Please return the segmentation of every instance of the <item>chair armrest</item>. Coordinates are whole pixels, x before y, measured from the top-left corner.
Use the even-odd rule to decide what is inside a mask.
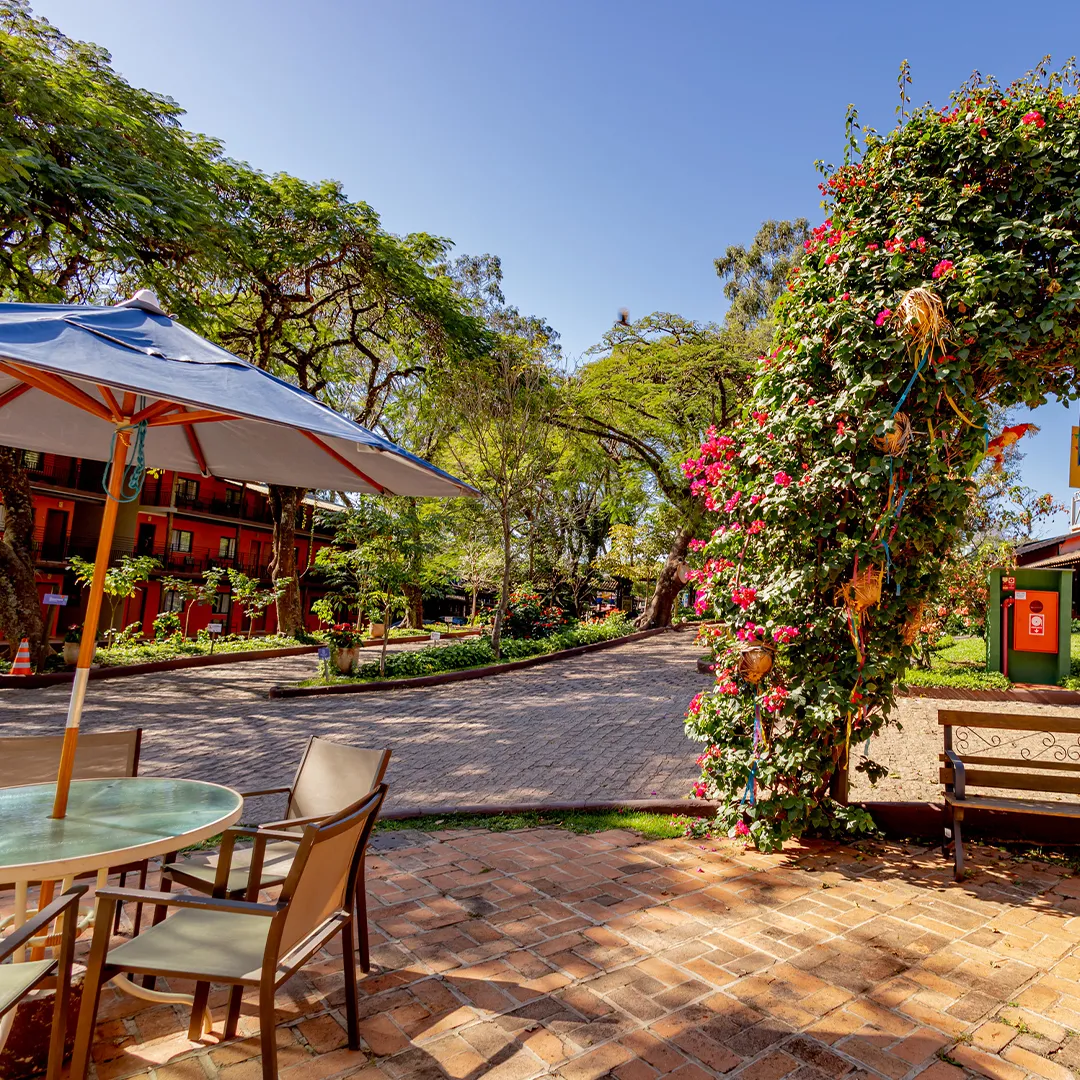
[[[97,891],[96,896],[104,900],[125,903],[140,903],[158,906],[224,911],[233,911],[270,917],[278,913],[284,906],[280,904],[265,904],[185,893],[167,893],[148,890],[107,887]]]
[[[303,818],[285,819],[278,821],[264,823],[258,827],[261,831],[265,831],[286,829],[320,823],[332,815],[315,815]]]
[[[261,880],[266,845],[271,839],[298,843],[303,837],[294,833],[246,828],[229,828],[223,835],[212,893],[217,898],[225,897],[230,891],[228,885],[235,842],[238,837],[249,837],[254,840],[253,851],[248,871],[248,887],[246,897],[247,901],[252,902],[257,898],[258,885]]]
[[[277,787],[279,788],[264,789],[246,792],[241,792],[241,797],[245,799],[262,796],[286,793],[291,793],[291,787]]]
[[[49,926],[56,917],[72,906],[77,912],[79,899],[89,889],[85,884],[72,887],[35,916],[13,932],[0,940],[0,960],[6,959]]]
[[[954,794],[957,799],[963,799],[965,796],[965,787],[966,783],[965,768],[963,761],[953,750],[949,749],[945,753],[954,771]]]

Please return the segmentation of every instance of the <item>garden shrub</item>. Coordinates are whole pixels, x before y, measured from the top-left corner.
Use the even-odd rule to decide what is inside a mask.
[[[162,612],[156,616],[152,623],[155,640],[159,642],[165,641],[175,636],[180,636],[182,632],[182,625],[179,615],[175,612]]]
[[[824,833],[865,830],[873,825],[865,811],[839,802],[850,756],[872,780],[885,770],[854,751],[881,729],[895,708],[899,679],[912,661],[923,605],[939,590],[946,556],[959,536],[975,491],[972,472],[995,445],[989,418],[1014,405],[1076,399],[1080,334],[1080,213],[1080,101],[1070,68],[1058,76],[1039,71],[1006,89],[973,78],[944,109],[918,108],[887,137],[868,132],[861,159],[824,172],[825,222],[815,230],[777,308],[774,347],[759,363],[747,415],[729,431],[713,431],[685,470],[709,512],[709,532],[693,546],[704,553],[696,608],[728,629],[717,647],[717,681],[688,709],[687,732],[708,745],[701,758],[704,792],[722,803],[716,826],[770,849],[811,829]],[[859,152],[849,135],[848,158]]]
[[[539,595],[528,590],[514,591],[508,601],[504,621],[504,633],[510,638],[544,638],[549,637],[568,624],[568,618],[558,606],[544,606]]]

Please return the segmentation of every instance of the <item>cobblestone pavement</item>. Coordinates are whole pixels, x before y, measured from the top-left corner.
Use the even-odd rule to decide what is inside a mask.
[[[482,680],[423,689],[268,701],[267,688],[313,675],[318,661],[308,655],[90,683],[83,720],[85,730],[143,726],[142,773],[218,781],[244,791],[290,783],[308,735],[316,734],[362,746],[392,748],[387,809],[470,804],[687,795],[698,772],[693,763],[699,749],[683,735],[682,720],[688,701],[709,679],[696,673],[693,634],[673,632],[606,650]],[[69,688],[57,686],[44,689],[0,693],[0,735],[62,733]],[[244,819],[253,822],[279,816],[280,806],[270,800],[250,801]]]
[[[1001,1080],[1071,1080],[1080,1068],[1080,880],[1067,872],[979,847],[969,879],[956,885],[939,851],[868,844],[860,851],[810,842],[770,857],[742,851],[731,842],[647,841],[622,829],[590,836],[542,829],[495,834],[480,830],[381,833],[368,863],[374,971],[360,982],[361,1050],[347,1049],[340,956],[325,953],[284,987],[276,1002],[281,1080],[439,1080],[529,1080],[538,1076],[567,1080],[702,1080],[721,1075],[745,1080],[956,1080],[983,1075]],[[239,1039],[188,1042],[184,1007],[139,1002],[109,987],[104,994],[94,1053],[97,1080],[258,1080],[256,999],[247,1000]],[[226,992],[210,997],[220,1034]]]

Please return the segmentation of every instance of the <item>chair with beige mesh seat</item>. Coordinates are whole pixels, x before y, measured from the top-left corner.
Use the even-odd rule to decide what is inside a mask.
[[[87,890],[87,886],[74,886],[30,920],[0,941],[0,1018],[16,1007],[25,997],[55,974],[56,983],[46,1080],[59,1080],[63,1061],[67,1028],[72,964],[79,913],[78,908],[79,900]],[[34,960],[19,963],[5,962],[18,951],[24,949],[41,934],[48,934],[50,925],[58,918],[63,920],[58,956],[54,959]]]
[[[142,728],[83,733],[76,751],[73,775],[74,780],[136,777],[138,773],[141,748]],[[55,782],[57,776],[64,736],[0,736],[0,788]],[[127,873],[139,873],[139,888],[145,887],[147,871],[146,860],[119,868],[120,884],[124,886]],[[141,915],[137,908],[133,922],[133,933],[137,934]],[[115,930],[119,930],[121,909],[117,907]]]
[[[253,838],[251,865],[253,878],[270,843],[287,842],[294,846],[294,859],[277,901],[272,904],[184,894],[106,888],[97,893],[102,912],[95,929],[84,986],[70,1080],[84,1080],[87,1074],[101,986],[122,972],[194,980],[197,986],[188,1037],[200,1039],[210,982],[232,985],[224,1034],[227,1039],[236,1035],[244,987],[258,987],[263,1078],[277,1078],[274,992],[336,935],[341,935],[349,1047],[359,1049],[353,895],[372,829],[387,791],[383,783],[376,790],[335,816],[304,827],[302,834],[244,828],[228,829],[223,840],[218,870],[222,888],[228,879],[236,838]],[[140,935],[109,949],[112,905],[126,901],[177,909],[172,916],[157,922]]]
[[[284,819],[260,826],[263,831],[288,831],[316,822],[336,813],[375,790],[382,781],[389,763],[391,751],[364,749],[314,736],[309,739],[292,786],[244,793],[245,798],[288,793]],[[192,891],[235,898],[247,894],[254,848],[239,848],[232,852],[230,875],[218,885],[218,853],[200,853],[179,861],[166,863],[162,869],[162,888],[168,892],[172,883]],[[269,888],[282,884],[289,874],[296,851],[295,844],[286,840],[265,843],[259,874],[259,888]],[[355,895],[361,971],[370,971],[369,943],[366,911],[366,891],[361,861]],[[155,919],[164,917],[164,907],[155,912]]]

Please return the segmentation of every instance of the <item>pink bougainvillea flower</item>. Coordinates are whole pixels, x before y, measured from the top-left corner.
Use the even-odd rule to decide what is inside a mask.
[[[751,506],[755,505],[765,497],[760,493],[756,493],[750,496],[749,502]]]
[[[932,271],[932,278],[936,280],[950,273],[954,269],[954,264],[951,260],[943,259],[936,264]]]
[[[792,479],[785,471],[778,471],[774,477],[774,482],[778,485],[785,488],[791,484]]]
[[[831,265],[837,262],[840,256],[834,252],[826,256],[825,261],[826,265]]]
[[[757,596],[756,590],[753,587],[741,586],[734,589],[732,595],[732,601],[743,610],[748,609],[751,604],[756,600]]]
[[[765,526],[764,520],[757,519],[750,523],[747,531],[749,535],[754,535],[763,530]]]
[[[690,550],[697,552],[703,550],[706,545],[706,541],[704,539],[694,538],[689,541],[688,546]]]
[[[738,836],[748,836],[750,832],[750,829],[744,821],[739,821],[735,827],[735,834]]]
[[[875,325],[879,327],[883,326],[885,322],[892,314],[891,309],[885,308],[876,316]]]
[[[836,425],[837,434],[842,436],[846,434],[846,426],[844,421],[838,421]]]
[[[867,251],[874,251],[879,249],[880,245],[876,243],[871,243],[867,244]]]
[[[1034,125],[1038,128],[1045,128],[1045,120],[1038,110],[1032,110],[1024,115],[1020,122],[1025,125]]]
[[[798,628],[793,626],[781,626],[773,630],[772,635],[774,641],[783,644],[795,639],[799,634]]]

